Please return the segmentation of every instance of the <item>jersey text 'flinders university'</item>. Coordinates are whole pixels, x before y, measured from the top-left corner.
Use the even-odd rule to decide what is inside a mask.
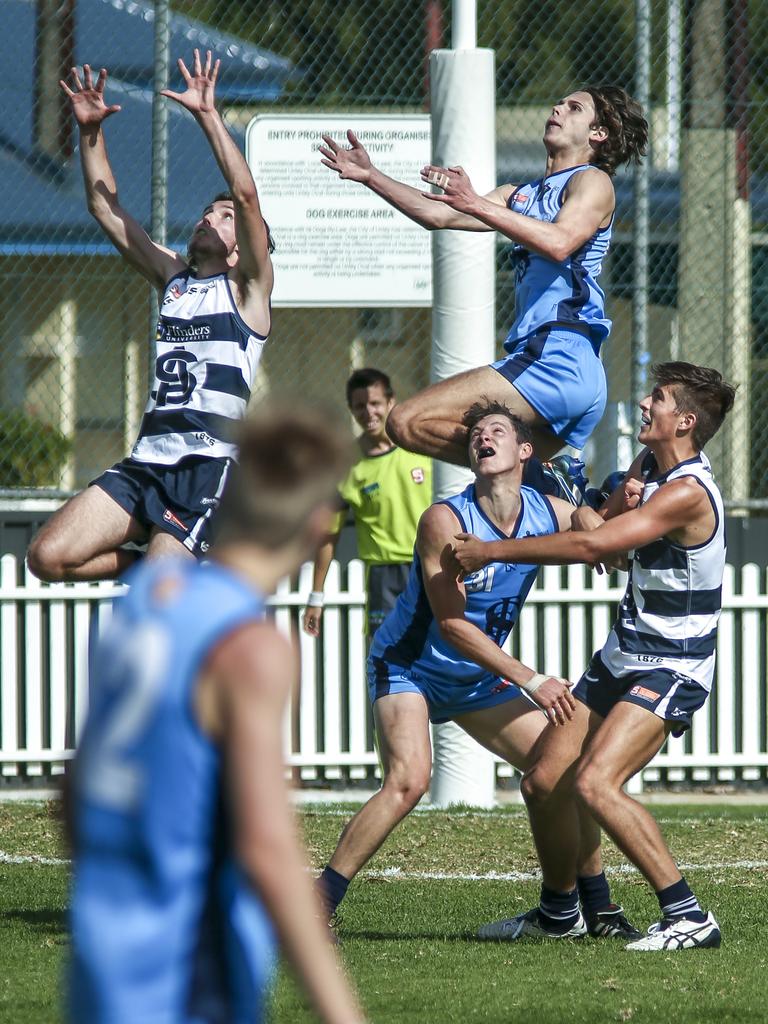
[[[132,457],[135,461],[172,465],[189,455],[223,458],[236,456],[235,432],[244,415],[266,339],[247,326],[236,308],[226,273],[207,278],[196,279],[188,269],[171,279],[165,288],[158,324],[154,381]]]

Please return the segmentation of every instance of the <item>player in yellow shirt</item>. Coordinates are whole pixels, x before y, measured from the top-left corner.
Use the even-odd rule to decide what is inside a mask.
[[[349,409],[362,431],[358,439],[361,456],[339,488],[344,507],[351,509],[355,523],[358,554],[366,565],[367,613],[367,633],[370,638],[391,609],[407,582],[419,517],[432,502],[432,467],[430,459],[395,446],[387,435],[385,428],[387,418],[395,403],[393,388],[387,373],[371,368],[355,370],[347,382],[346,392]],[[319,636],[323,604],[323,587],[345,517],[343,511],[338,518],[336,530],[319,550],[314,565],[312,590],[303,617],[303,629],[312,636]]]

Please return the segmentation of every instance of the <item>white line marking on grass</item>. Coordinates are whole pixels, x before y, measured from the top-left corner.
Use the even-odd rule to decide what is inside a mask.
[[[407,871],[395,867],[363,872],[365,877],[395,880],[481,881],[503,881],[518,882],[535,881],[541,878],[539,871],[527,872],[523,871],[475,873],[429,872]],[[761,870],[768,869],[768,861],[746,861],[703,863],[681,863],[677,866],[682,870],[692,871],[743,870]],[[605,867],[606,875],[638,874],[637,869],[631,864]]]
[[[71,863],[70,859],[46,857],[35,855],[13,855],[0,850],[0,863],[15,864],[31,864],[54,865],[68,865]]]
[[[523,808],[496,810],[484,810],[452,811],[448,809],[434,807],[428,804],[416,807],[409,816],[426,816],[439,813],[453,819],[493,819],[503,823],[508,820],[527,820],[527,811]],[[756,814],[749,817],[734,819],[724,817],[718,814],[703,815],[702,817],[663,817],[653,814],[657,824],[665,826],[693,826],[700,825],[703,819],[718,821],[733,821],[737,824],[757,823],[764,825],[768,819],[768,815]],[[335,818],[350,818],[359,810],[359,806],[345,808],[326,808],[321,805],[306,804],[301,807],[299,813],[302,815]]]
[[[522,871],[474,873],[452,872],[429,872],[409,871],[396,867],[361,872],[365,877],[393,880],[477,881],[504,881],[517,882],[534,881],[540,878],[540,871]],[[703,862],[705,863],[683,862],[678,864],[679,869],[690,871],[744,871],[768,869],[768,861],[739,860],[741,861]],[[31,864],[58,866],[71,864],[71,860],[64,858],[47,857],[35,855],[14,855],[0,850],[0,863],[20,865]],[[604,868],[606,875],[638,874],[637,869],[633,865],[623,864]]]
[[[524,808],[516,809],[509,811],[480,810],[472,811],[453,811],[449,809],[425,805],[416,807],[410,812],[411,816],[423,816],[435,813],[439,813],[451,818],[461,819],[470,818],[474,819],[481,818],[496,819],[500,821],[527,818],[527,813]],[[319,805],[308,805],[300,807],[300,814],[309,816],[313,815],[325,817],[350,817],[360,808],[356,806],[345,809],[326,809]]]

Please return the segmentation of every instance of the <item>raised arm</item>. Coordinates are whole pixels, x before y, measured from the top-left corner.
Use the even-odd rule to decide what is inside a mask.
[[[531,687],[530,696],[543,709],[554,724],[559,724],[572,717],[573,700],[566,681],[555,677],[543,677],[501,649],[484,632],[466,619],[466,593],[463,582],[457,581],[452,551],[452,544],[457,520],[445,505],[432,505],[421,517],[415,546],[421,559],[424,584],[429,602],[442,637],[463,656],[494,674],[509,680],[527,690]]]
[[[614,208],[615,197],[612,183],[608,175],[596,168],[590,168],[572,177],[568,184],[562,208],[553,222],[547,222],[510,210],[506,205],[506,200],[500,204],[476,193],[467,174],[461,167],[445,168],[428,165],[422,171],[422,177],[425,182],[440,176],[443,194],[425,194],[425,201],[450,208],[465,215],[469,215],[514,241],[551,259],[560,262],[566,259],[592,237],[599,228],[608,224]]]
[[[429,230],[444,228],[471,231],[488,231],[494,229],[477,218],[448,207],[430,203],[427,195],[418,189],[389,177],[374,166],[367,151],[350,129],[346,134],[350,145],[346,149],[328,135],[323,136],[325,146],[320,146],[321,162],[327,167],[339,174],[342,179],[356,181],[364,185],[410,219]],[[490,192],[486,198],[489,203],[503,206],[505,202],[504,190],[511,191],[510,185]]]
[[[81,166],[89,211],[126,261],[155,287],[162,288],[169,278],[186,267],[185,261],[171,250],[154,242],[140,224],[120,206],[117,186],[107,153],[102,124],[109,116],[120,111],[120,105],[107,105],[103,97],[108,73],[102,68],[94,85],[91,66],[84,64],[82,81],[76,67],[71,70],[72,87],[62,80],[60,86],[68,97],[79,129]]]
[[[179,93],[169,90],[162,90],[161,94],[175,101],[192,113],[205,135],[233,199],[235,214],[235,230],[238,249],[238,262],[234,277],[243,292],[243,306],[268,301],[273,285],[273,270],[269,250],[268,230],[262,214],[256,186],[245,158],[227,129],[215,105],[215,86],[220,66],[220,59],[213,62],[211,52],[207,51],[204,65],[201,60],[199,51],[195,48],[191,73],[180,57],[177,62],[186,86],[185,92]]]
[[[288,641],[267,623],[253,623],[230,636],[217,648],[208,666],[218,725],[213,731],[224,752],[226,793],[233,820],[235,856],[262,900],[273,921],[285,954],[324,1024],[361,1024],[364,1017],[331,945],[307,866],[287,792],[282,745],[284,707],[296,674],[296,656]]]

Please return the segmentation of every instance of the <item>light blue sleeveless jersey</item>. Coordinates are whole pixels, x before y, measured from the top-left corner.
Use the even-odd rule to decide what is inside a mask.
[[[488,675],[487,671],[465,657],[442,638],[431,609],[423,582],[420,558],[415,553],[407,587],[375,635],[370,654],[370,661],[374,666],[400,666],[424,677],[461,685],[474,683]],[[496,562],[465,578],[466,602],[465,618],[484,632],[501,648],[517,620],[538,571],[538,566]],[[546,497],[527,487],[521,487],[521,511],[511,537],[538,536],[557,532],[558,525],[552,506]],[[459,494],[444,500],[457,516],[457,532],[473,533],[484,541],[508,539],[484,514],[476,501],[474,483]]]
[[[605,315],[604,294],[596,282],[609,247],[611,230],[610,226],[599,230],[575,252],[562,262],[557,262],[517,244],[512,251],[516,274],[515,301],[515,319],[504,346],[510,353],[520,340],[548,326],[557,326],[584,331],[596,349],[610,332],[611,322]],[[509,209],[544,222],[553,222],[562,207],[564,191],[572,177],[592,166],[587,164],[565,170],[517,187],[508,200]]]
[[[196,725],[192,704],[194,684],[214,645],[235,628],[262,615],[264,599],[221,567],[167,559],[143,563],[126,578],[130,592],[117,601],[112,619],[92,658],[90,708],[78,755],[74,780],[75,867],[72,906],[71,1020],[80,1024],[184,1024],[260,1021],[263,991],[272,968],[273,938],[266,915],[231,857],[229,832],[222,801],[220,752]]]

